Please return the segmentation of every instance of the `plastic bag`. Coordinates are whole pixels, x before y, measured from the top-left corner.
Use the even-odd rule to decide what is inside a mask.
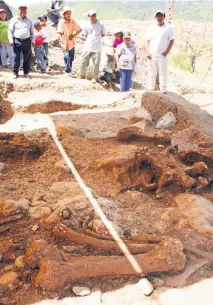
[[[173,113],[171,112],[166,113],[163,117],[161,117],[158,121],[156,127],[157,128],[158,128],[161,129],[159,128],[165,129],[169,127],[175,123],[177,121]]]

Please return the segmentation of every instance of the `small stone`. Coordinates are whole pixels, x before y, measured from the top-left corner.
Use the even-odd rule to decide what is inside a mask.
[[[40,225],[35,225],[32,227],[32,231],[36,232],[37,231],[38,231],[40,227],[38,226]]]
[[[84,287],[74,286],[72,289],[75,295],[78,296],[87,296],[91,294],[91,290],[87,287]]]
[[[9,272],[5,274],[0,277],[0,288],[6,288],[10,290],[12,290],[16,289],[19,285],[18,273],[14,272],[10,271],[12,272]]]
[[[2,263],[4,259],[4,256],[2,255],[0,255],[0,263]]]
[[[25,257],[23,254],[21,257],[20,255],[17,259],[16,257],[15,263],[15,267],[19,269],[23,269],[25,266],[26,265],[25,261]]]
[[[29,210],[29,215],[32,216],[30,217],[35,219],[45,217],[50,215],[52,212],[52,210],[48,207],[43,207],[37,206],[39,207],[31,207]]]
[[[6,164],[2,162],[0,162],[0,172],[1,172],[7,168]]]
[[[59,168],[65,170],[65,172],[70,173],[68,172],[72,172],[71,171],[69,167],[64,160],[59,160],[61,161],[56,162],[54,166],[54,167]]]
[[[153,293],[154,289],[153,285],[145,278],[141,279],[138,283],[138,286],[144,295],[147,296],[151,295]]]
[[[159,143],[158,148],[165,148],[165,146],[160,144]]]
[[[33,201],[32,202],[30,206],[32,207],[43,206],[47,205],[46,204],[46,202],[42,200],[35,200]]]
[[[158,194],[156,194],[155,198],[156,196],[156,199],[160,200],[158,199],[162,199],[162,195]]]

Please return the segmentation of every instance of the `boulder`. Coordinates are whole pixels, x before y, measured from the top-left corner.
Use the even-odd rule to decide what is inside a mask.
[[[30,217],[35,219],[40,218],[46,217],[50,215],[52,212],[52,210],[48,207],[42,207],[38,206],[36,207],[32,207],[29,209],[29,213]]]
[[[203,197],[196,195],[183,193],[179,195],[174,198],[175,203],[179,206],[180,213],[186,217],[188,221],[190,226],[195,230],[200,233],[213,235],[213,206],[212,202]]]

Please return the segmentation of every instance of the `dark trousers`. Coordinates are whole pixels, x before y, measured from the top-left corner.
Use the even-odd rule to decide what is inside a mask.
[[[64,56],[65,70],[66,73],[70,73],[72,70],[72,64],[74,60],[75,54],[75,48],[72,48],[72,49],[68,51],[69,50],[65,50],[64,52]]]
[[[48,59],[49,49],[49,45],[46,41],[44,44],[43,42],[43,45],[45,53],[46,66],[48,67],[49,65]]]
[[[22,41],[18,39],[14,38],[14,46],[13,50],[14,52],[13,71],[16,74],[18,74],[20,66],[20,61],[21,51],[23,54],[23,66],[24,74],[28,74],[30,70],[31,61],[32,57],[31,40],[30,38]]]

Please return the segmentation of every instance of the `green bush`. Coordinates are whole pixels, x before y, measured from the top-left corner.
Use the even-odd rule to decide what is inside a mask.
[[[181,52],[178,54],[172,55],[169,59],[171,65],[177,68],[182,70],[189,71],[189,62],[187,57],[187,53],[185,52]]]

